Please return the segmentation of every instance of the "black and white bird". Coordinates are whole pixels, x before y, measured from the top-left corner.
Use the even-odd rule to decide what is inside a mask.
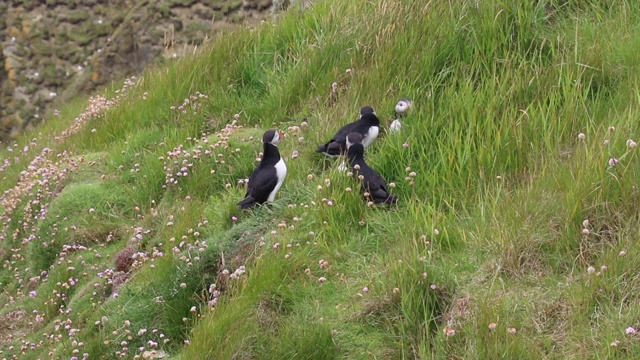
[[[248,185],[246,194],[244,199],[238,203],[241,209],[249,208],[257,204],[262,204],[269,201],[273,201],[283,183],[287,173],[287,169],[286,164],[280,155],[277,145],[284,136],[284,132],[271,129],[265,132],[263,136],[263,156],[259,164],[248,179]]]
[[[372,201],[377,204],[394,204],[398,201],[397,197],[390,193],[387,188],[387,184],[381,176],[364,161],[364,148],[362,136],[358,133],[350,133],[347,137],[346,141],[348,149],[347,156],[355,178],[361,181],[361,191],[365,199]]]
[[[347,152],[346,138],[349,133],[355,132],[361,134],[363,138],[363,146],[368,147],[378,137],[380,122],[373,107],[369,106],[365,106],[360,109],[360,115],[359,119],[340,128],[328,142],[318,147],[316,152],[323,153],[328,156],[332,157],[336,157]]]
[[[402,126],[400,119],[407,115],[412,106],[412,100],[407,98],[403,98],[398,101],[395,107],[395,112],[396,118],[391,124],[389,128],[390,133],[394,133],[399,132]]]

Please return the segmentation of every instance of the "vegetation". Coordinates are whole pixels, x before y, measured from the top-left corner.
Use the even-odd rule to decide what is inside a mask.
[[[138,358],[169,355],[176,359],[335,359],[385,358],[488,359],[636,359],[640,354],[640,166],[636,146],[640,113],[640,3],[620,1],[403,1],[358,2],[321,0],[303,12],[295,10],[257,28],[236,31],[214,39],[196,54],[147,72],[97,97],[72,102],[30,134],[0,152],[2,230],[0,244],[0,357],[9,359]],[[413,107],[399,134],[383,134],[365,153],[368,163],[393,185],[392,191],[400,200],[397,206],[378,208],[363,202],[351,177],[313,151],[340,126],[355,119],[360,105],[374,105],[386,128],[393,118],[393,106],[402,97],[413,98]],[[236,207],[261,146],[261,134],[270,127],[287,131],[280,148],[290,170],[275,203],[240,213]]]

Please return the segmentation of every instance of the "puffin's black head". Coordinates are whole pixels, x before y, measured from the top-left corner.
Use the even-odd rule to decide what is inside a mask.
[[[360,119],[365,121],[371,125],[372,126],[379,126],[380,122],[380,121],[376,114],[374,113],[366,113],[362,115]]]
[[[348,150],[352,145],[357,144],[362,144],[362,142],[363,138],[361,134],[356,132],[352,132],[347,135],[346,140],[346,145]]]
[[[398,102],[395,107],[395,111],[397,116],[402,116],[406,115],[412,106],[412,100],[407,98],[403,98],[398,101]]]
[[[264,133],[263,138],[263,143],[269,143],[277,146],[280,141],[284,136],[284,132],[277,130],[279,131],[277,131],[273,129],[269,129]]]
[[[375,109],[371,106],[365,106],[360,109],[360,115],[361,117],[366,114],[376,114]]]

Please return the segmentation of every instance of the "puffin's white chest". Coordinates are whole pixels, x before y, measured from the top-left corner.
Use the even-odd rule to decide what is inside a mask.
[[[367,134],[364,134],[362,143],[365,148],[372,144],[374,140],[378,137],[379,131],[379,127],[377,126],[371,126],[368,131]]]
[[[267,201],[272,201],[274,200],[276,195],[280,189],[283,183],[286,176],[287,170],[286,164],[284,161],[282,157],[281,157],[279,161],[275,165],[277,180],[278,178],[277,183],[275,187],[271,192],[268,197]]]
[[[402,126],[402,125],[399,119],[395,119],[391,124],[389,129],[391,133],[394,133],[399,132]]]

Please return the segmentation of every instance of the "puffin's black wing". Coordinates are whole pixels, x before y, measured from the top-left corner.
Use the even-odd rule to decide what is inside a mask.
[[[386,186],[386,183],[382,177],[374,170],[367,166],[364,170],[363,189],[369,193],[372,199],[376,203],[396,203],[397,199],[394,195],[390,194]]]
[[[342,151],[346,150],[346,136],[351,133],[353,128],[356,126],[359,121],[357,121],[345,125],[337,131],[333,137],[326,144],[322,145],[317,148],[316,152],[322,152],[331,155],[335,156],[339,155]]]
[[[360,120],[357,120],[357,121],[347,124],[340,128],[335,134],[333,138],[336,141],[342,141],[346,143],[346,138],[348,134],[355,131],[354,129],[358,127],[364,123]]]
[[[247,191],[244,199],[237,204],[243,209],[250,207],[256,204],[261,204],[267,201],[270,192],[274,189],[277,184],[278,179],[275,167],[266,167],[268,168],[258,167],[252,174],[249,179],[248,184]]]

